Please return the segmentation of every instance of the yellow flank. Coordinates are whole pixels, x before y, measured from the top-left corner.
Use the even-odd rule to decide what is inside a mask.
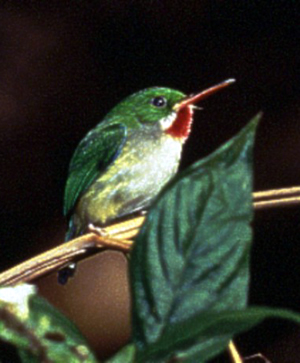
[[[146,128],[141,135],[129,135],[125,145],[120,155],[114,162],[90,187],[80,199],[75,212],[74,221],[78,232],[90,223],[100,226],[104,225],[119,217],[123,216],[148,207],[153,199],[163,187],[177,171],[181,153],[182,143],[177,139],[165,134],[148,133]]]

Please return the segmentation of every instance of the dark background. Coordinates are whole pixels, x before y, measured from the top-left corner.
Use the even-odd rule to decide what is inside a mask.
[[[258,131],[255,154],[255,191],[300,184],[298,156],[300,152],[299,114],[300,100],[299,76],[300,52],[299,8],[296,1],[180,1],[176,0],[146,1],[82,1],[64,2],[51,0],[47,2],[35,1],[3,1],[0,5],[0,244],[0,265],[3,270],[63,241],[66,225],[62,215],[63,192],[69,160],[79,140],[121,99],[138,90],[151,86],[168,86],[190,94],[227,78],[235,77],[238,83],[202,103],[204,110],[196,113],[192,134],[185,147],[182,163],[183,168],[209,153],[240,130],[252,116],[262,109],[264,116]],[[129,307],[125,260],[121,254],[107,252],[82,263],[75,279],[65,287],[57,286],[54,275],[39,281],[40,292],[76,322],[100,356],[109,355],[128,340],[129,333]],[[300,305],[299,227],[300,207],[255,212],[254,225],[255,237],[252,258],[252,281],[250,295],[251,303],[293,308],[299,311]],[[300,354],[300,330],[295,325],[284,322],[271,321],[236,340],[243,356],[262,351],[273,363],[297,362]]]

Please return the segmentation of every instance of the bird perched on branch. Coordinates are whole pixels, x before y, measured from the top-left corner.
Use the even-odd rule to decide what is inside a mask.
[[[133,213],[147,209],[162,188],[177,172],[181,156],[182,147],[189,135],[193,118],[194,104],[234,82],[233,78],[229,79],[195,95],[187,96],[181,92],[168,88],[154,87],[140,91],[128,97],[111,110],[101,122],[87,134],[79,144],[71,160],[65,192],[64,205],[64,213],[69,221],[69,226],[66,236],[66,241],[70,240],[85,233],[92,229],[102,228],[116,220]],[[59,271],[59,282],[64,285],[74,272],[74,264]]]

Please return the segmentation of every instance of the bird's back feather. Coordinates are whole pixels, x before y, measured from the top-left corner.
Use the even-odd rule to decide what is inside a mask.
[[[81,141],[76,150],[71,161],[69,169],[69,174],[66,186],[64,200],[64,213],[66,216],[72,213],[78,199],[83,192],[87,190],[94,180],[98,178],[109,166],[117,157],[121,151],[126,140],[127,128],[123,123],[105,124],[105,123],[98,126],[86,135],[86,137]]]

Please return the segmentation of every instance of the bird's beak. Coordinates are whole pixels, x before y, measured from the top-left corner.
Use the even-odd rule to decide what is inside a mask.
[[[177,112],[178,111],[189,105],[192,105],[206,98],[224,88],[235,82],[235,79],[228,79],[224,81],[201,92],[195,95],[191,95],[186,97],[177,103],[173,106],[173,110]]]

